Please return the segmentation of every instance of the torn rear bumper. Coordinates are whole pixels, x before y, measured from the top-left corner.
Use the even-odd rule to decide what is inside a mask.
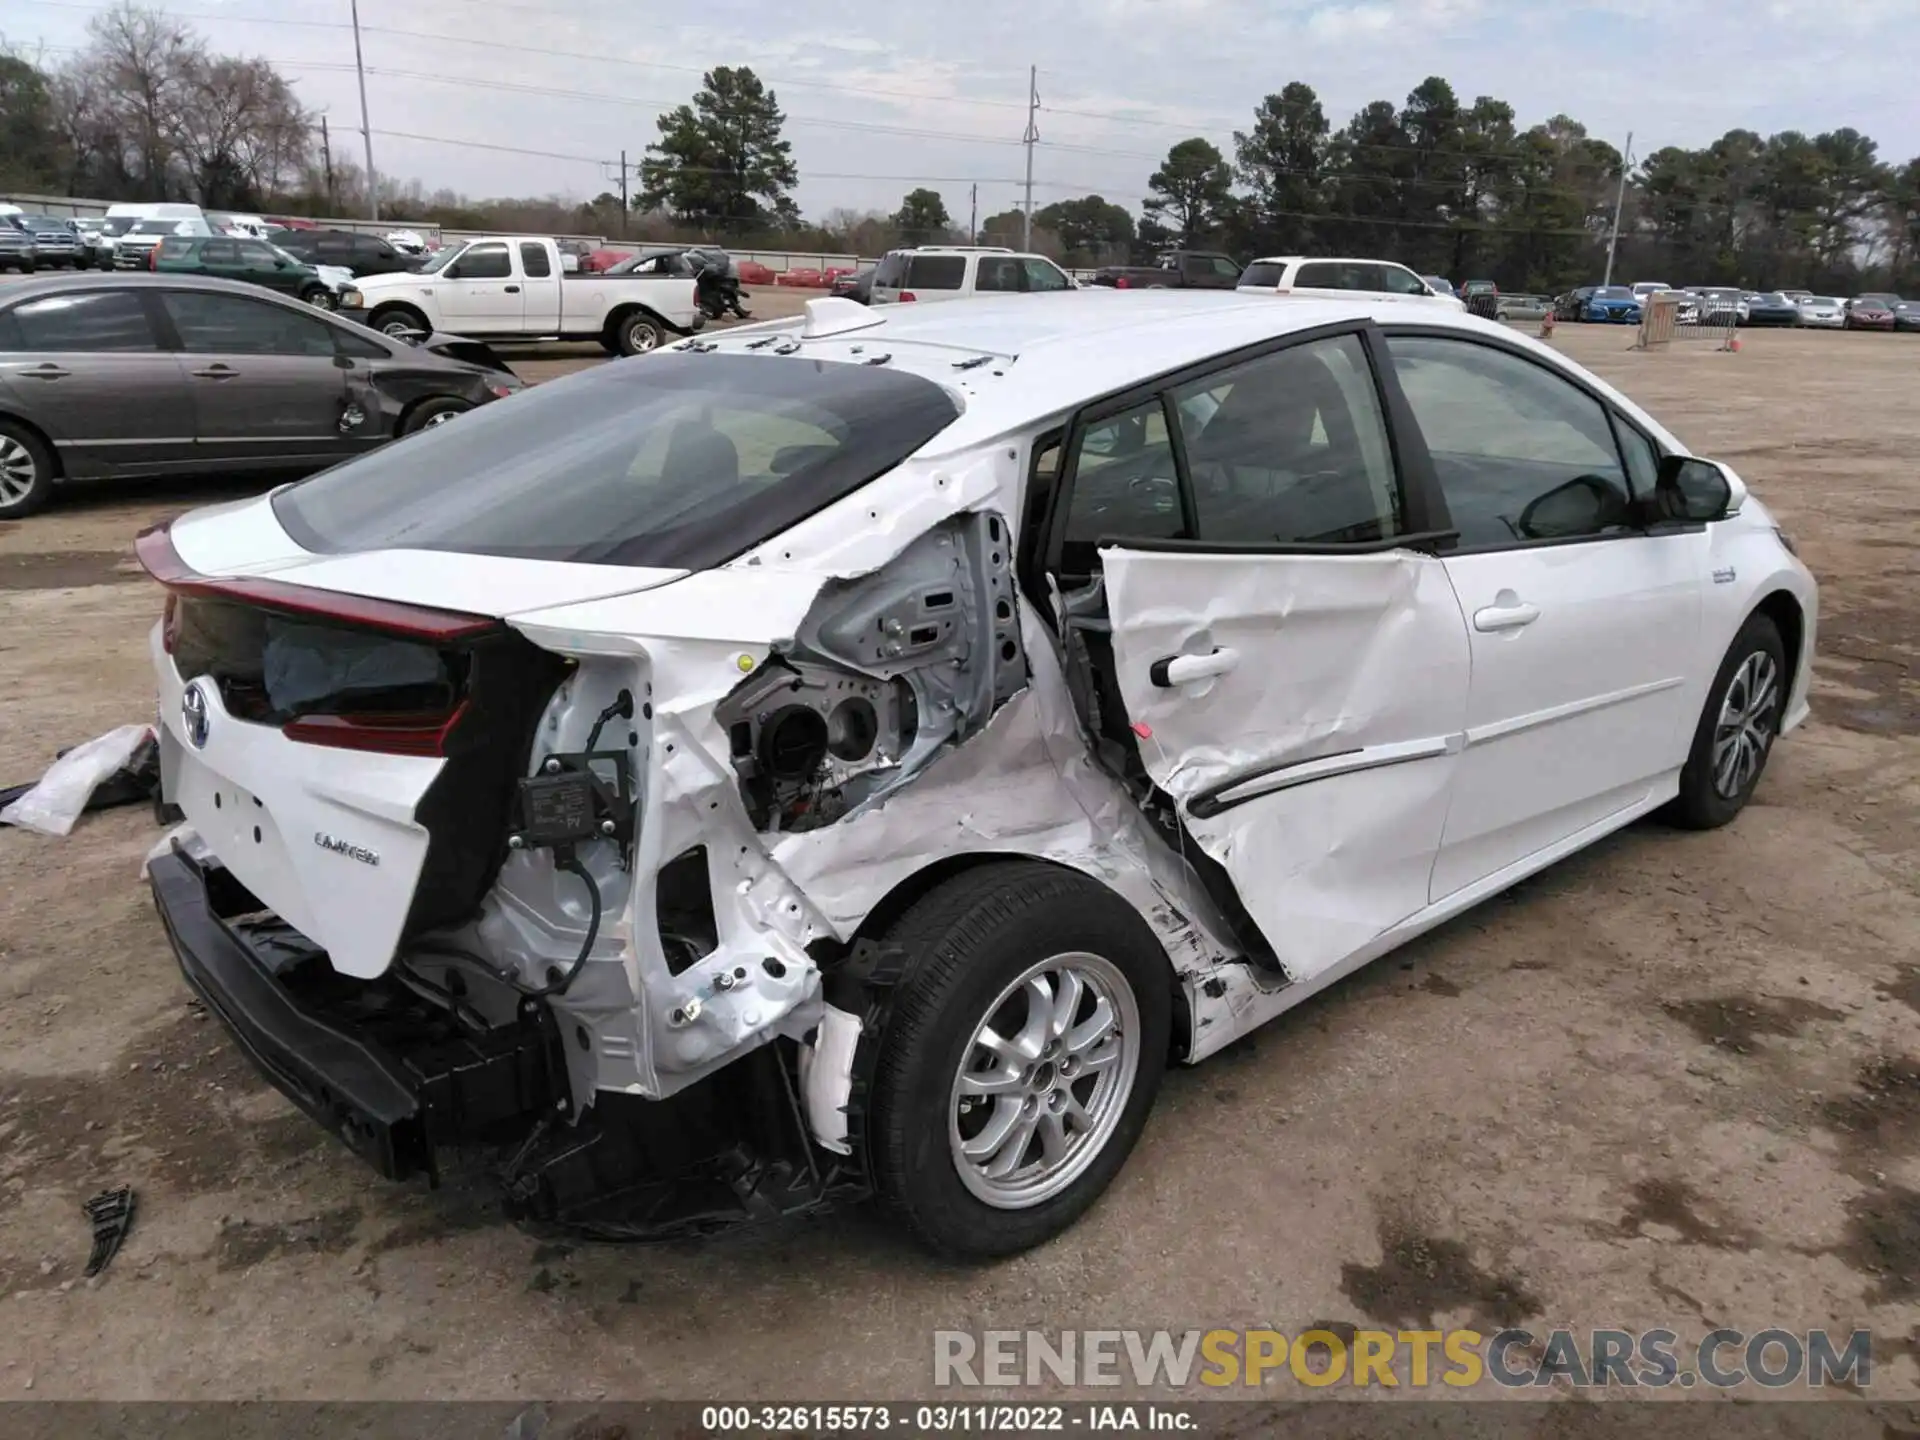
[[[528,998],[516,1023],[479,1031],[390,975],[371,980],[339,975],[311,941],[271,914],[222,866],[176,848],[148,865],[154,900],[186,980],[269,1082],[388,1179],[437,1178],[436,1151],[473,1144],[511,1147],[503,1172],[508,1215],[609,1239],[660,1240],[703,1235],[741,1223],[799,1213],[868,1193],[862,1166],[813,1149],[804,1125],[787,1052],[763,1045],[666,1101],[603,1093],[576,1123],[558,1031],[546,1006]]]
[[[383,1175],[395,1181],[422,1174],[437,1180],[436,1146],[523,1136],[567,1094],[555,1088],[551,1025],[526,1024],[475,1036],[394,980],[358,981],[335,975],[319,948],[271,915],[221,866],[176,851],[153,860],[148,868],[155,903],[187,982],[270,1083]]]

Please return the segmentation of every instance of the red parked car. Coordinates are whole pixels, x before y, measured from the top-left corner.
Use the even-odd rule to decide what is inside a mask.
[[[1844,328],[1850,329],[1893,331],[1896,326],[1896,316],[1894,310],[1884,302],[1876,298],[1863,296],[1854,299],[1848,303]]]
[[[808,288],[820,288],[826,283],[821,270],[814,268],[795,268],[780,273],[776,276],[775,283],[782,286]]]
[[[580,273],[602,273],[624,260],[632,258],[629,252],[610,249],[597,249],[581,256],[579,262]]]
[[[772,284],[776,282],[776,272],[760,262],[748,261],[737,262],[738,277],[743,284]]]

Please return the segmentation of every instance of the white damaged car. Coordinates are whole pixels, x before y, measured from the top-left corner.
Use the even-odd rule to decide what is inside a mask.
[[[987,1256],[1041,1243],[1093,1203],[1136,1143],[1168,1061],[1197,1062],[1390,949],[1650,811],[1696,828],[1725,824],[1750,800],[1776,739],[1806,717],[1817,589],[1761,504],[1621,394],[1515,331],[1435,305],[1091,291],[879,310],[818,298],[805,314],[600,366],[256,499],[199,511],[141,537],[138,553],[168,595],[154,635],[165,794],[187,819],[149,873],[186,979],[275,1085],[389,1177],[432,1176],[448,1147],[500,1146],[509,1212],[612,1238],[682,1235],[876,1193],[937,1250]]]

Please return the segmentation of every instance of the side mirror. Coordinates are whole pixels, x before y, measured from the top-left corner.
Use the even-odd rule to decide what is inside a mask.
[[[284,270],[288,268],[289,262],[281,258],[276,258],[274,261],[275,269]]]
[[[1691,456],[1668,455],[1662,458],[1659,466],[1656,493],[1656,511],[1661,519],[1701,523],[1716,521],[1734,512],[1737,498],[1744,498],[1744,486],[1738,487],[1728,471],[1715,462]]]

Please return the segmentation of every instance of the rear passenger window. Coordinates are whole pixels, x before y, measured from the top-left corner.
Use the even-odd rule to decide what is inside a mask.
[[[552,272],[550,259],[544,247],[535,243],[522,243],[520,249],[523,268],[526,275],[533,278],[541,278],[550,276]]]
[[[967,263],[965,256],[927,255],[914,255],[908,260],[906,285],[907,289],[956,290],[963,288]]]
[[[206,264],[232,265],[238,263],[238,247],[233,241],[208,240],[201,245],[200,260]],[[181,250],[191,249],[191,242],[173,241],[162,241],[163,253],[170,246],[177,246]]]
[[[1377,541],[1403,533],[1402,510],[1383,413],[1360,340],[1348,335],[1292,347],[1209,376],[1172,392],[1180,417],[1193,490],[1199,539],[1277,544],[1335,544]]]
[[[135,295],[126,291],[88,291],[50,297],[18,305],[11,313],[18,332],[17,348],[28,352],[78,352],[111,353],[155,351],[158,347],[144,307]]]
[[[1021,288],[1021,270],[1018,262],[1008,257],[985,256],[979,262],[975,287],[978,292],[1018,292]]]
[[[1294,283],[1297,288],[1355,289],[1344,272],[1352,268],[1328,262],[1314,262],[1301,265]]]
[[[1486,548],[1543,540],[1579,538],[1625,532],[1631,529],[1630,488],[1606,409],[1597,399],[1541,365],[1487,344],[1426,336],[1396,336],[1388,342],[1401,386],[1427,443],[1462,548]]]

